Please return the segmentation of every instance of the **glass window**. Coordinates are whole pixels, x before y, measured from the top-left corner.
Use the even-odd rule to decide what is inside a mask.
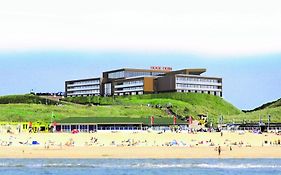
[[[108,75],[108,78],[112,79],[123,78],[125,77],[125,72],[123,71],[120,71],[118,72],[109,73]]]

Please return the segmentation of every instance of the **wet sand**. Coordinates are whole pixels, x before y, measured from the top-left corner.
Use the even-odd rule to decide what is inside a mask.
[[[268,147],[237,148],[234,148],[233,151],[230,151],[226,148],[222,147],[222,152],[220,156],[218,154],[213,148],[205,147],[192,148],[176,147],[90,147],[77,147],[57,149],[48,149],[48,150],[40,148],[24,147],[4,147],[6,148],[1,148],[0,155],[1,158],[157,158],[222,158],[281,158],[281,147],[276,147],[272,148]]]

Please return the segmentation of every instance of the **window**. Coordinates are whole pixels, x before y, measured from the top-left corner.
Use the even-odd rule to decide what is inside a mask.
[[[135,72],[127,71],[126,70],[125,75],[126,78],[131,77],[146,76],[156,76],[161,74],[162,73],[154,72]]]
[[[123,78],[125,77],[125,72],[123,71],[120,71],[118,72],[109,73],[108,75],[108,78],[112,79]]]

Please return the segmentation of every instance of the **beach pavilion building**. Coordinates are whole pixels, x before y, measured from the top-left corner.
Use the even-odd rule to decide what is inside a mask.
[[[58,132],[72,132],[73,130],[77,130],[80,132],[85,132],[87,133],[99,131],[128,131],[132,130],[137,131],[146,130],[150,128],[154,130],[169,130],[171,126],[177,125],[179,127],[183,130],[188,129],[188,122],[179,120],[175,122],[175,119],[171,118],[155,118],[151,119],[150,117],[146,118],[138,118],[118,117],[70,117],[57,122],[56,123],[55,130]]]

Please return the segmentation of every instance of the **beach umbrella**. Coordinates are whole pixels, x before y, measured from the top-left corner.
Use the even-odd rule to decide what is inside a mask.
[[[76,134],[80,132],[78,131],[80,130],[74,129],[72,130],[72,134]]]

